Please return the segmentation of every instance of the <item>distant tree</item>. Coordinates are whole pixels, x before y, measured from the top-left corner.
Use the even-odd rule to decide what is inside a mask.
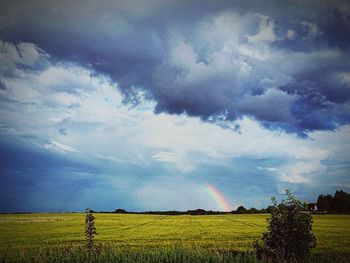
[[[247,213],[254,214],[258,213],[260,211],[253,207],[251,208],[247,211]]]
[[[247,212],[246,208],[242,207],[244,206],[239,206],[236,211],[236,213],[241,214],[245,214]]]
[[[124,209],[119,208],[115,210],[115,213],[119,213],[124,214],[122,213],[126,213],[128,212]]]
[[[264,208],[260,210],[260,213],[268,213],[268,210]]]
[[[340,191],[336,191],[336,192],[333,199],[333,207],[335,212],[349,212],[350,210],[350,194],[347,193],[341,190]]]
[[[317,204],[318,211],[325,211],[330,212],[334,209],[332,209],[333,205],[333,197],[330,195],[322,195],[322,194],[318,197]]]
[[[195,210],[188,210],[187,213],[193,215],[205,215],[209,213],[205,210],[203,209],[197,209]]]
[[[262,245],[259,244],[258,239],[254,244],[257,255],[260,259],[263,258],[267,262],[280,263],[303,262],[309,254],[311,249],[316,245],[315,237],[312,232],[312,220],[311,215],[305,212],[305,205],[293,197],[289,191],[286,190],[287,200],[277,205],[276,199],[272,198],[273,207],[271,216],[268,220],[268,227],[267,232],[264,233],[262,239]]]

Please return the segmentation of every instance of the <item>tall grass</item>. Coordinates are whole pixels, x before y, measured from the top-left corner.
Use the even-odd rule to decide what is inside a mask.
[[[196,263],[263,263],[258,260],[253,252],[238,252],[227,250],[207,250],[200,248],[194,248],[174,247],[149,250],[149,249],[113,247],[111,244],[106,246],[98,246],[93,250],[88,250],[84,247],[80,246],[58,247],[49,247],[43,246],[36,249],[32,248],[26,249],[11,249],[6,252],[1,253],[0,258],[0,262],[16,262],[31,263],[35,262],[42,263],[46,262],[51,263],[61,262],[86,263],[94,262],[99,263],[111,262],[122,263],[181,263],[185,262]],[[323,252],[323,253],[312,254],[306,262],[315,263],[338,263],[349,262],[350,254],[346,253]]]
[[[67,262],[102,263],[106,262],[129,263],[177,263],[187,262],[196,263],[226,263],[233,262],[256,263],[261,262],[256,259],[254,252],[239,253],[232,251],[222,251],[224,250],[210,251],[199,248],[197,249],[191,249],[179,247],[165,248],[156,250],[138,249],[129,248],[125,249],[109,246],[98,246],[93,250],[88,250],[83,247],[42,247],[38,249],[15,249],[2,254],[0,258],[1,262],[21,262],[25,263],[30,262]]]

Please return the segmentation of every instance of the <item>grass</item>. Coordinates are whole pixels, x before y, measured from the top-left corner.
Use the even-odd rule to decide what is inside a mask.
[[[149,250],[144,248],[126,248],[114,247],[110,245],[98,246],[94,251],[87,251],[83,246],[71,247],[50,247],[42,246],[38,248],[23,249],[19,249],[3,252],[0,256],[0,261],[5,263],[8,262],[20,262],[27,263],[31,262],[47,263],[62,262],[107,263],[111,262],[128,263],[142,263],[146,262],[151,263],[238,263],[263,263],[263,261],[257,259],[254,252],[239,252],[223,250],[207,250],[200,248],[186,248],[173,246],[168,248],[162,248]],[[350,253],[336,253],[325,252],[321,253],[313,253],[304,263],[339,263],[348,262]]]
[[[236,261],[237,262],[257,262],[252,252],[252,241],[259,238],[266,229],[266,221],[267,215],[228,215],[194,216],[187,215],[175,216],[150,215],[112,214],[95,214],[97,231],[95,242],[99,244],[108,244],[100,255],[101,261],[95,259],[96,262],[106,262],[103,255],[113,257],[115,262],[130,262],[117,260],[119,258],[132,258],[132,262],[145,262],[138,259],[152,258],[151,262],[184,262],[175,259],[187,257],[192,262],[234,262],[238,257],[246,257],[245,261]],[[23,253],[23,258],[30,258],[31,253],[35,256],[54,258],[58,255],[70,257],[73,262],[82,262],[72,260],[82,255],[79,246],[84,245],[84,214],[6,214],[0,215],[0,255],[9,257],[19,253]],[[312,254],[311,262],[346,262],[350,254],[350,215],[313,215],[313,227],[317,240],[317,245]],[[202,256],[203,255],[213,261],[200,261]],[[168,258],[170,261],[157,261],[157,258]],[[60,253],[69,246],[70,252]],[[244,253],[235,255],[236,259],[232,258],[237,252]]]
[[[205,248],[211,248],[220,247],[242,251],[250,250],[252,240],[260,237],[266,226],[266,215],[191,216],[187,215],[179,216],[112,214],[95,214],[97,231],[96,242],[108,242],[120,247],[167,247],[177,244],[187,247],[197,246]],[[52,245],[84,244],[84,214],[28,214],[26,215],[0,215],[0,230],[3,235],[0,238],[0,250],[5,249],[9,246],[20,247],[28,247],[39,246],[43,244]]]
[[[118,248],[108,245],[97,249],[96,251],[89,252],[81,247],[52,247],[48,249],[47,247],[42,247],[36,250],[31,249],[27,250],[17,250],[13,253],[4,253],[0,258],[1,262],[85,262],[128,262],[132,263],[141,262],[148,262],[152,263],[159,262],[173,262],[210,263],[221,263],[238,262],[255,263],[259,262],[253,252],[235,253],[231,253],[228,251],[208,251],[200,248],[194,249],[188,249],[180,247],[173,247],[154,250],[140,249],[126,249]]]

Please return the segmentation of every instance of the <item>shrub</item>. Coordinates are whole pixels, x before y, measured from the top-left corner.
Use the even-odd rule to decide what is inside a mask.
[[[260,245],[258,240],[253,243],[258,257],[263,259],[267,262],[299,262],[307,258],[310,252],[310,249],[316,245],[315,237],[312,232],[312,220],[311,215],[305,212],[305,205],[293,197],[289,191],[286,191],[287,199],[277,205],[275,198],[272,199],[273,208],[271,212],[271,216],[268,220],[268,227],[267,232],[264,233],[262,239],[262,245]]]
[[[85,228],[86,244],[86,248],[90,250],[94,249],[94,235],[97,235],[95,224],[95,218],[91,209],[87,208],[86,210],[85,221]]]

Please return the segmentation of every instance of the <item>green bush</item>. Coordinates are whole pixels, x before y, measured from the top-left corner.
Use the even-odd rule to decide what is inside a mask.
[[[94,243],[94,235],[97,235],[95,224],[95,218],[91,209],[87,208],[86,210],[85,219],[85,230],[86,244],[86,248],[90,250],[94,249],[95,248]]]
[[[258,240],[253,243],[258,257],[263,259],[268,262],[276,262],[280,263],[285,262],[300,262],[306,259],[310,253],[310,249],[316,245],[315,237],[312,232],[312,219],[310,214],[305,211],[305,205],[293,197],[289,191],[286,191],[287,199],[277,205],[276,199],[272,198],[273,208],[271,211],[271,216],[268,220],[268,227],[267,232],[264,233],[262,239],[262,245],[260,245]]]

